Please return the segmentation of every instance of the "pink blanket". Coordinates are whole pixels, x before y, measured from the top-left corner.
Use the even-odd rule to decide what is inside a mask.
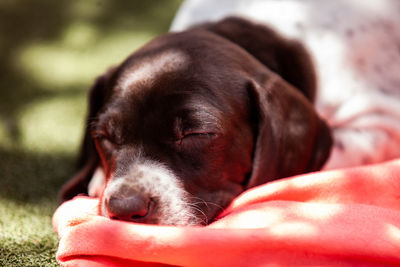
[[[219,220],[206,227],[180,227],[145,225],[112,220],[96,215],[96,207],[98,200],[85,197],[78,197],[60,206],[53,216],[53,226],[60,238],[57,254],[57,261],[63,266],[157,266],[161,265],[198,266],[284,266],[314,265],[347,266],[361,265],[366,266],[400,266],[400,159],[386,163],[343,170],[320,172],[275,181],[250,190],[238,197],[221,215]]]

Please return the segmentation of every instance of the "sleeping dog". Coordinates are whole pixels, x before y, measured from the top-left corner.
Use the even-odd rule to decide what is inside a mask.
[[[330,130],[326,124],[317,114],[313,106],[316,92],[316,80],[313,65],[307,52],[300,43],[283,37],[268,27],[239,18],[231,17],[215,23],[202,24],[181,32],[166,34],[154,39],[131,55],[120,65],[110,70],[98,78],[90,91],[87,125],[79,162],[79,171],[61,190],[61,201],[82,193],[100,197],[99,214],[114,219],[145,223],[175,225],[194,225],[209,224],[238,195],[247,189],[273,180],[298,174],[319,170],[328,158],[332,142]]]

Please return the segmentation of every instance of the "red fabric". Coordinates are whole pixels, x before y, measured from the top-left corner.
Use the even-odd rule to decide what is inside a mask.
[[[78,197],[60,206],[53,216],[53,225],[60,238],[57,254],[57,261],[63,266],[144,266],[163,264],[186,266],[286,266],[313,265],[348,266],[360,265],[365,266],[400,266],[400,159],[390,162],[344,170],[320,172],[275,181],[250,190],[241,195],[228,207],[219,220],[206,227],[179,227],[144,225],[112,220],[96,215],[97,199]]]

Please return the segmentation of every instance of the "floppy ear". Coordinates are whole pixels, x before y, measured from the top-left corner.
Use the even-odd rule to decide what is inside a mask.
[[[62,202],[68,200],[81,193],[88,194],[88,185],[92,177],[95,170],[100,165],[100,159],[97,153],[94,142],[91,136],[90,130],[90,126],[94,119],[106,100],[106,89],[109,84],[113,74],[115,73],[115,69],[111,69],[103,75],[97,78],[90,90],[88,98],[89,100],[88,107],[88,112],[85,125],[86,129],[84,135],[83,140],[77,162],[77,171],[75,175],[63,185],[59,193],[59,201]]]
[[[258,82],[253,80],[249,85],[248,90],[252,104],[255,108],[254,113],[256,124],[256,141],[253,158],[253,167],[251,175],[247,184],[247,188],[262,184],[268,181],[299,174],[318,170],[322,167],[329,155],[332,142],[330,130],[326,124],[317,114],[311,103],[298,91],[275,74],[271,73],[264,81]]]
[[[316,90],[316,76],[314,70],[312,61],[307,51],[299,42],[285,38],[264,25],[254,23],[248,20],[236,17],[229,17],[217,23],[208,23],[197,26],[194,28],[203,28],[225,38],[238,45],[244,49],[268,68],[282,77],[286,81],[302,92],[311,102],[314,102]]]

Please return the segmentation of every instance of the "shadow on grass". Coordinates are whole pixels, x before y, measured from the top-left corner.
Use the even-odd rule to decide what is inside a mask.
[[[35,153],[17,150],[6,150],[0,148],[0,170],[1,174],[0,185],[0,197],[23,203],[39,203],[46,200],[53,200],[56,202],[57,193],[63,182],[69,178],[67,175],[73,172],[75,159],[71,155]]]

